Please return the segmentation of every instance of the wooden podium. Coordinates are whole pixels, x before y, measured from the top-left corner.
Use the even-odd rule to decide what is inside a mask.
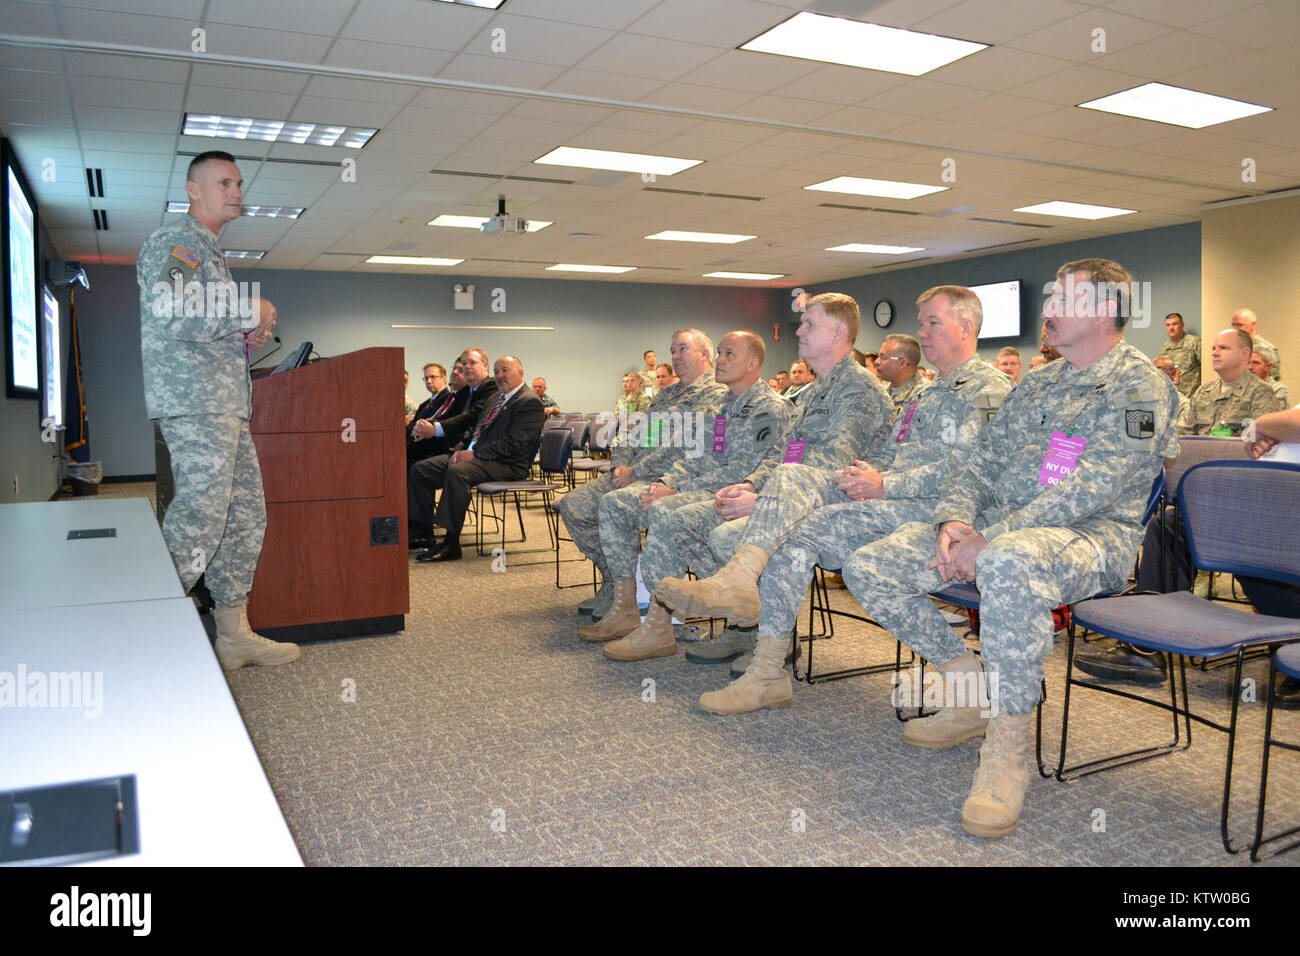
[[[401,631],[409,608],[405,442],[402,413],[404,352],[401,348],[370,348],[254,380],[251,430],[260,461],[268,515],[266,535],[248,605],[250,627],[270,638],[296,642]]]

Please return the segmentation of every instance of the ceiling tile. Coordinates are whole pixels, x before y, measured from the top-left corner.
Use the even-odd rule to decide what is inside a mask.
[[[622,34],[615,37],[578,64],[582,69],[669,80],[673,80],[707,62],[717,54],[716,50],[702,45],[657,39],[650,37]]]

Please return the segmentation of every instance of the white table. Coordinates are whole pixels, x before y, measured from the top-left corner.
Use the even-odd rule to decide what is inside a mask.
[[[191,866],[303,865],[190,598],[168,599],[15,610],[0,605],[0,670],[16,674],[21,663],[28,672],[102,672],[102,715],[86,716],[86,708],[2,707],[0,713],[0,791],[135,774],[141,853],[98,862],[110,865]]]
[[[49,502],[8,504],[0,506],[0,615],[19,608],[50,608],[124,601],[157,600],[184,597],[180,583],[165,545],[154,512],[147,498],[83,499]],[[116,537],[67,540],[69,529],[116,528]]]

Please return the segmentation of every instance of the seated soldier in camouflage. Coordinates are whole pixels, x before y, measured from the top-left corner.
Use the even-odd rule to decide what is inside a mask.
[[[1007,398],[964,465],[951,476],[929,521],[912,523],[856,552],[842,571],[852,594],[874,619],[939,668],[951,706],[906,725],[905,743],[940,750],[984,734],[979,766],[962,813],[964,830],[977,836],[999,837],[1016,828],[1028,783],[1027,758],[1046,657],[1053,647],[1052,609],[1124,585],[1135,560],[1145,503],[1164,458],[1176,457],[1174,386],[1144,355],[1123,340],[1132,279],[1120,265],[1100,258],[1063,264],[1045,308],[1046,343],[1064,357],[1029,375]],[[954,580],[976,583],[981,595],[981,648],[984,670],[927,595]]]
[[[683,420],[683,416],[715,413],[725,401],[729,390],[715,381],[712,368],[713,345],[708,336],[698,329],[682,329],[674,333],[671,342],[672,363],[680,381],[659,391],[644,414],[637,414],[620,433],[611,453],[612,471],[565,494],[553,505],[563,520],[574,543],[599,569],[603,582],[599,593],[579,605],[579,613],[591,613],[597,621],[616,604],[636,606],[635,585],[617,590],[599,540],[599,501],[608,492],[662,476],[686,451],[682,442],[658,441],[667,423]]]
[[[728,596],[728,620],[751,623],[757,611],[758,649],[744,674],[727,688],[702,694],[700,708],[716,714],[742,714],[766,707],[787,707],[792,700],[792,685],[783,660],[815,566],[839,569],[857,548],[894,531],[903,523],[928,520],[939,500],[940,485],[965,460],[1013,385],[1009,377],[981,361],[975,353],[983,316],[980,300],[971,290],[958,286],[941,286],[925,291],[917,300],[920,345],[927,360],[939,370],[941,377],[909,400],[896,421],[879,470],[863,460],[830,472],[798,464],[781,464],[766,483],[744,530],[745,540],[772,550],[759,582],[736,580]],[[714,531],[715,553],[730,553],[734,532],[729,523]]]
[[[617,588],[632,588],[642,530],[648,528],[651,511],[673,510],[697,502],[711,502],[715,491],[748,475],[780,438],[790,415],[790,405],[759,379],[765,352],[763,340],[751,331],[739,330],[728,333],[718,344],[715,380],[729,389],[728,399],[717,416],[700,414],[695,427],[698,445],[652,482],[636,482],[605,495],[599,503],[599,529],[602,551]],[[593,642],[614,641],[605,645],[604,654],[610,659],[630,661],[675,654],[677,649],[671,617],[662,606],[653,602],[643,624],[634,600],[581,632],[582,639]],[[675,541],[652,532],[644,545],[646,554],[678,547]]]
[[[860,318],[856,301],[841,293],[824,293],[809,300],[798,331],[800,351],[819,375],[801,396],[786,433],[745,480],[721,489],[711,502],[700,502],[657,517],[652,513],[652,532],[679,543],[671,553],[647,555],[642,564],[643,580],[658,602],[680,613],[716,616],[707,610],[713,599],[696,600],[695,584],[681,580],[688,566],[703,579],[719,569],[709,539],[714,529],[727,522],[743,521],[750,513],[769,478],[783,462],[803,463],[813,475],[850,465],[857,459],[875,459],[887,443],[893,412],[887,393],[850,354]],[[764,539],[739,549],[727,567],[703,586],[709,591],[736,573],[756,579],[774,543]],[[748,631],[730,630],[723,644],[732,647],[749,644],[756,618],[741,623]]]

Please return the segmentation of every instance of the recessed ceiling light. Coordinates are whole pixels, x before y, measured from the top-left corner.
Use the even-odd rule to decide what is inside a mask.
[[[737,272],[718,271],[705,274],[702,277],[720,278],[762,281],[783,278],[785,274],[772,274]]]
[[[826,251],[895,255],[923,251],[925,247],[909,247],[873,244],[855,243],[849,243],[834,247],[827,247]]]
[[[450,3],[454,3],[490,9],[496,9],[501,6],[504,0],[439,0],[439,2]]]
[[[566,166],[669,176],[702,163],[703,161],[662,156],[572,147],[559,147],[535,160],[535,164]]]
[[[187,114],[184,118],[182,134],[194,136],[340,147],[360,149],[379,131],[374,128],[354,127],[338,124],[297,123],[275,120],[205,114]]]
[[[947,190],[948,187],[927,185],[856,177],[842,176],[804,187],[804,189],[820,191],[900,199],[911,199]]]
[[[426,224],[432,226],[478,229],[489,220],[488,217],[479,217],[442,214]],[[554,224],[550,221],[528,220],[527,232],[535,232]]]
[[[452,266],[461,263],[465,259],[457,258],[374,255],[366,259],[365,263],[382,264],[409,265]]]
[[[634,271],[636,267],[611,266],[605,265],[570,264],[558,264],[547,267],[547,271],[563,271],[597,273],[623,273]]]
[[[732,244],[757,238],[756,236],[671,230],[667,230],[651,235],[645,236],[644,239],[709,243]]]
[[[916,76],[924,74],[983,49],[989,45],[806,12],[801,12],[740,47],[744,50],[771,53],[805,59]]]
[[[246,205],[241,207],[241,216],[250,217],[298,219],[305,211],[305,207],[297,207],[258,205]],[[186,213],[189,209],[189,202],[168,201],[165,211],[169,213]]]
[[[229,249],[222,252],[227,259],[243,259],[260,260],[267,254],[267,250],[245,250]]]
[[[1018,212],[1090,220],[1095,220],[1135,213],[1133,209],[1086,204],[1066,201],[1052,201],[1014,209]]]
[[[1244,102],[1219,96],[1153,82],[1080,104],[1080,107],[1196,129],[1202,128],[1269,111],[1274,108]]]

